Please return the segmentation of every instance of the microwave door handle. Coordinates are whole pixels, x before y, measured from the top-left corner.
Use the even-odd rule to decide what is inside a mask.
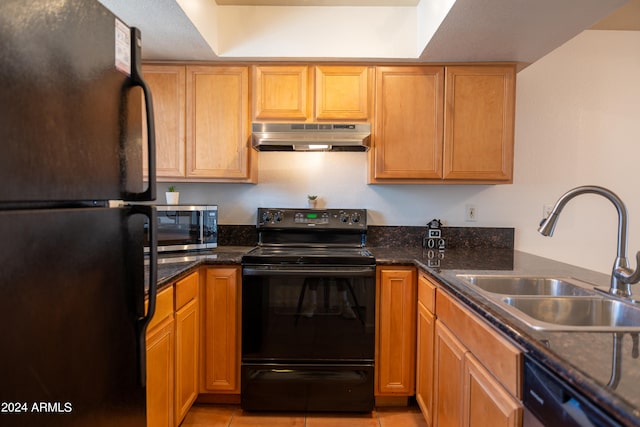
[[[199,213],[198,211],[198,216],[200,216],[199,237],[199,242],[200,244],[204,244],[204,234],[205,222],[205,218],[204,211],[200,211]]]
[[[140,193],[129,193],[125,194],[125,200],[132,201],[154,201],[156,197],[156,153],[154,115],[151,90],[143,79],[141,65],[141,36],[139,28],[131,27],[131,74],[130,78],[132,86],[137,86],[141,87],[144,95],[145,108],[146,114],[147,139],[148,161],[147,167],[148,171],[148,185],[146,190]]]

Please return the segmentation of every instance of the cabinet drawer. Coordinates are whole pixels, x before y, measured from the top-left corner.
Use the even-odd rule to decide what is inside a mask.
[[[428,280],[428,276],[421,272],[418,281],[418,301],[423,304],[426,309],[433,313],[435,312],[436,290],[436,286]]]
[[[172,286],[158,293],[156,299],[156,307],[155,312],[146,330],[150,330],[161,322],[166,318],[173,315],[174,309],[174,303],[173,286]],[[145,301],[145,309],[148,309],[148,301]]]
[[[177,282],[175,286],[176,310],[178,310],[188,303],[190,301],[196,298],[198,293],[199,276],[197,272],[196,272]]]
[[[453,298],[438,288],[436,300],[436,315],[478,359],[502,384],[514,397],[521,398],[522,382],[522,352],[514,345],[478,317],[458,303]]]

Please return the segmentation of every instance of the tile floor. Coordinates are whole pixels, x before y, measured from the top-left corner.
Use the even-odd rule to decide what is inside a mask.
[[[428,427],[418,407],[413,406],[405,407],[377,408],[370,413],[362,414],[331,414],[315,413],[311,414],[267,413],[244,412],[238,405],[218,405],[196,404],[191,409],[180,427]]]

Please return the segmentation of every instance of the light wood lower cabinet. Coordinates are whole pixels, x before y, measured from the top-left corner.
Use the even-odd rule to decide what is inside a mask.
[[[240,349],[241,343],[240,330],[241,320],[240,315],[241,305],[240,282],[241,278],[240,267],[234,266],[227,267],[209,267],[204,269],[203,293],[204,311],[203,320],[201,378],[200,393],[240,394]]]
[[[156,310],[148,329],[146,340],[146,352],[147,374],[146,382],[147,404],[147,427],[174,427],[174,402],[175,336],[174,313],[173,306],[174,302],[173,287],[164,290],[157,295]]]
[[[423,274],[419,274],[418,281],[418,301],[417,324],[416,380],[416,400],[429,426],[431,426],[433,421],[433,401],[434,367],[435,317],[435,302],[436,288],[434,284],[430,283],[427,277]]]
[[[377,269],[377,315],[375,375],[375,396],[412,396],[415,391],[415,350],[416,306],[415,302],[417,297],[416,286],[416,271],[414,267],[396,267],[390,268],[382,267]]]
[[[436,320],[435,335],[435,355],[434,412],[434,426],[447,427],[461,427],[463,423],[464,381],[464,366],[465,354],[467,350],[461,342],[440,322]]]
[[[199,288],[199,276],[196,272],[177,282],[175,286],[176,308],[175,318],[176,342],[175,411],[175,426],[179,425],[196,399],[199,391],[199,347],[200,335],[199,302],[198,294]]]
[[[520,401],[522,390],[522,352],[483,321],[465,308],[450,295],[438,289],[436,296],[436,314],[434,410],[434,426],[463,426],[522,427],[523,406]]]
[[[519,401],[512,397],[481,363],[470,353],[466,353],[464,376],[465,381],[464,420],[464,426],[475,427],[516,427],[522,425],[522,407]]]
[[[195,272],[158,293],[156,303],[156,311],[148,327],[146,343],[147,380],[146,384],[147,400],[147,427],[172,427],[179,426],[198,394],[199,365],[199,277],[198,272]]]

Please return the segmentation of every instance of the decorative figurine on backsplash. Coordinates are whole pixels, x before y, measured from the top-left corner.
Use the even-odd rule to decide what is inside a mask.
[[[439,219],[432,219],[427,225],[426,235],[423,241],[423,247],[428,249],[432,249],[440,251],[444,251],[446,244],[445,240],[442,236],[442,229],[441,231],[442,224]]]
[[[427,225],[426,234],[423,240],[422,246],[426,250],[425,253],[427,260],[427,265],[431,267],[440,267],[440,262],[444,257],[444,253],[446,244],[445,240],[442,236],[442,232],[441,228],[442,224],[439,219],[432,219]]]

